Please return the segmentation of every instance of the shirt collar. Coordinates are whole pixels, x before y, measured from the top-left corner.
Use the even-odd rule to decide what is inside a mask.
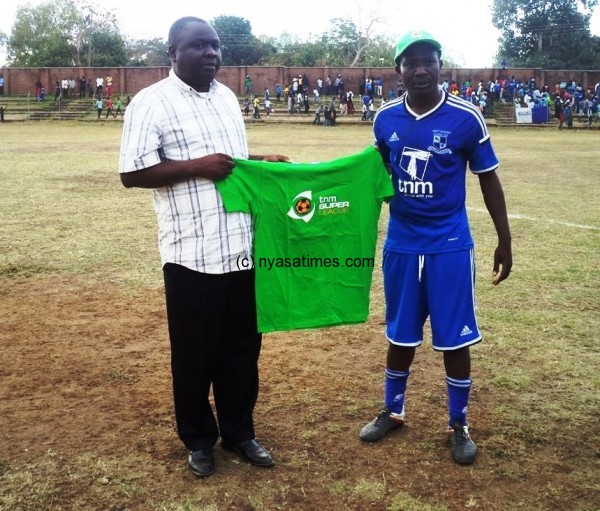
[[[185,91],[197,96],[205,96],[213,92],[215,87],[217,83],[215,79],[213,79],[210,85],[208,92],[199,92],[179,78],[176,74],[173,69],[170,69],[169,74],[170,79],[180,90]]]

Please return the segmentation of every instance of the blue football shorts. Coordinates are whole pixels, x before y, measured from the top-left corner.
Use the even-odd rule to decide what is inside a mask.
[[[472,345],[482,340],[475,313],[476,306],[475,293],[475,265],[473,248],[449,253],[418,255],[414,254],[403,254],[387,250],[383,254],[383,274],[386,303],[386,336],[391,344],[406,347],[417,347],[423,343],[423,327],[429,316],[431,327],[433,348],[438,351],[453,350]]]

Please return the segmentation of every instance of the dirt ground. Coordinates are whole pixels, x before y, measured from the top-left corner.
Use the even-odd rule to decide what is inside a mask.
[[[413,371],[407,426],[376,445],[365,445],[357,438],[360,427],[378,411],[382,394],[382,375],[385,351],[381,310],[377,303],[368,323],[357,326],[265,335],[261,360],[261,391],[255,415],[258,439],[272,451],[277,464],[273,469],[259,469],[240,462],[234,455],[216,447],[217,474],[205,480],[196,479],[185,467],[186,452],[174,432],[168,345],[162,288],[129,290],[112,283],[87,282],[83,277],[39,277],[3,279],[0,321],[0,510],[277,510],[507,510],[598,509],[597,495],[583,488],[570,476],[579,458],[597,457],[583,441],[564,450],[559,443],[539,441],[524,451],[521,443],[506,437],[490,414],[503,396],[494,389],[475,388],[471,410],[472,432],[481,449],[479,459],[472,467],[455,466],[450,460],[444,432],[445,392],[440,358],[426,346],[419,352]],[[377,283],[372,292],[381,293]]]

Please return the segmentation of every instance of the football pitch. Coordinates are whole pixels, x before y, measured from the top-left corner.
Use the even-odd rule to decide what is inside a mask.
[[[123,188],[117,175],[121,124],[84,122],[0,123],[0,511],[49,510],[170,510],[203,511],[240,510],[361,510],[418,511],[599,509],[598,447],[600,443],[600,200],[600,135],[596,132],[533,128],[492,129],[491,137],[500,161],[499,175],[504,187],[512,229],[514,266],[510,278],[497,287],[491,286],[495,232],[474,175],[467,175],[469,216],[476,244],[478,313],[484,341],[472,349],[474,385],[469,413],[472,433],[481,453],[471,468],[453,465],[445,441],[446,396],[442,358],[431,350],[429,338],[418,351],[407,395],[407,425],[376,445],[361,444],[357,431],[380,410],[386,348],[380,261],[388,211],[382,210],[369,320],[361,325],[265,334],[261,359],[261,389],[255,415],[257,437],[277,461],[273,470],[260,470],[241,463],[229,453],[216,449],[217,474],[199,481],[185,469],[186,452],[176,436],[172,406],[169,353],[155,219],[150,191]],[[373,142],[369,126],[322,126],[266,123],[248,126],[250,154],[280,153],[300,162],[323,161],[357,153]]]

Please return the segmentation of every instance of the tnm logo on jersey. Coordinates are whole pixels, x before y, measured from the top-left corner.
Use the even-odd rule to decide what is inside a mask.
[[[401,178],[398,180],[399,192],[411,197],[431,197],[433,194],[433,183],[425,181],[425,175],[431,154],[427,151],[405,147],[399,159],[399,168],[410,176],[410,180],[404,180]]]
[[[448,143],[448,138],[451,132],[439,130],[433,130],[433,144],[427,148],[430,151],[439,154],[452,154],[452,150],[447,147]]]

